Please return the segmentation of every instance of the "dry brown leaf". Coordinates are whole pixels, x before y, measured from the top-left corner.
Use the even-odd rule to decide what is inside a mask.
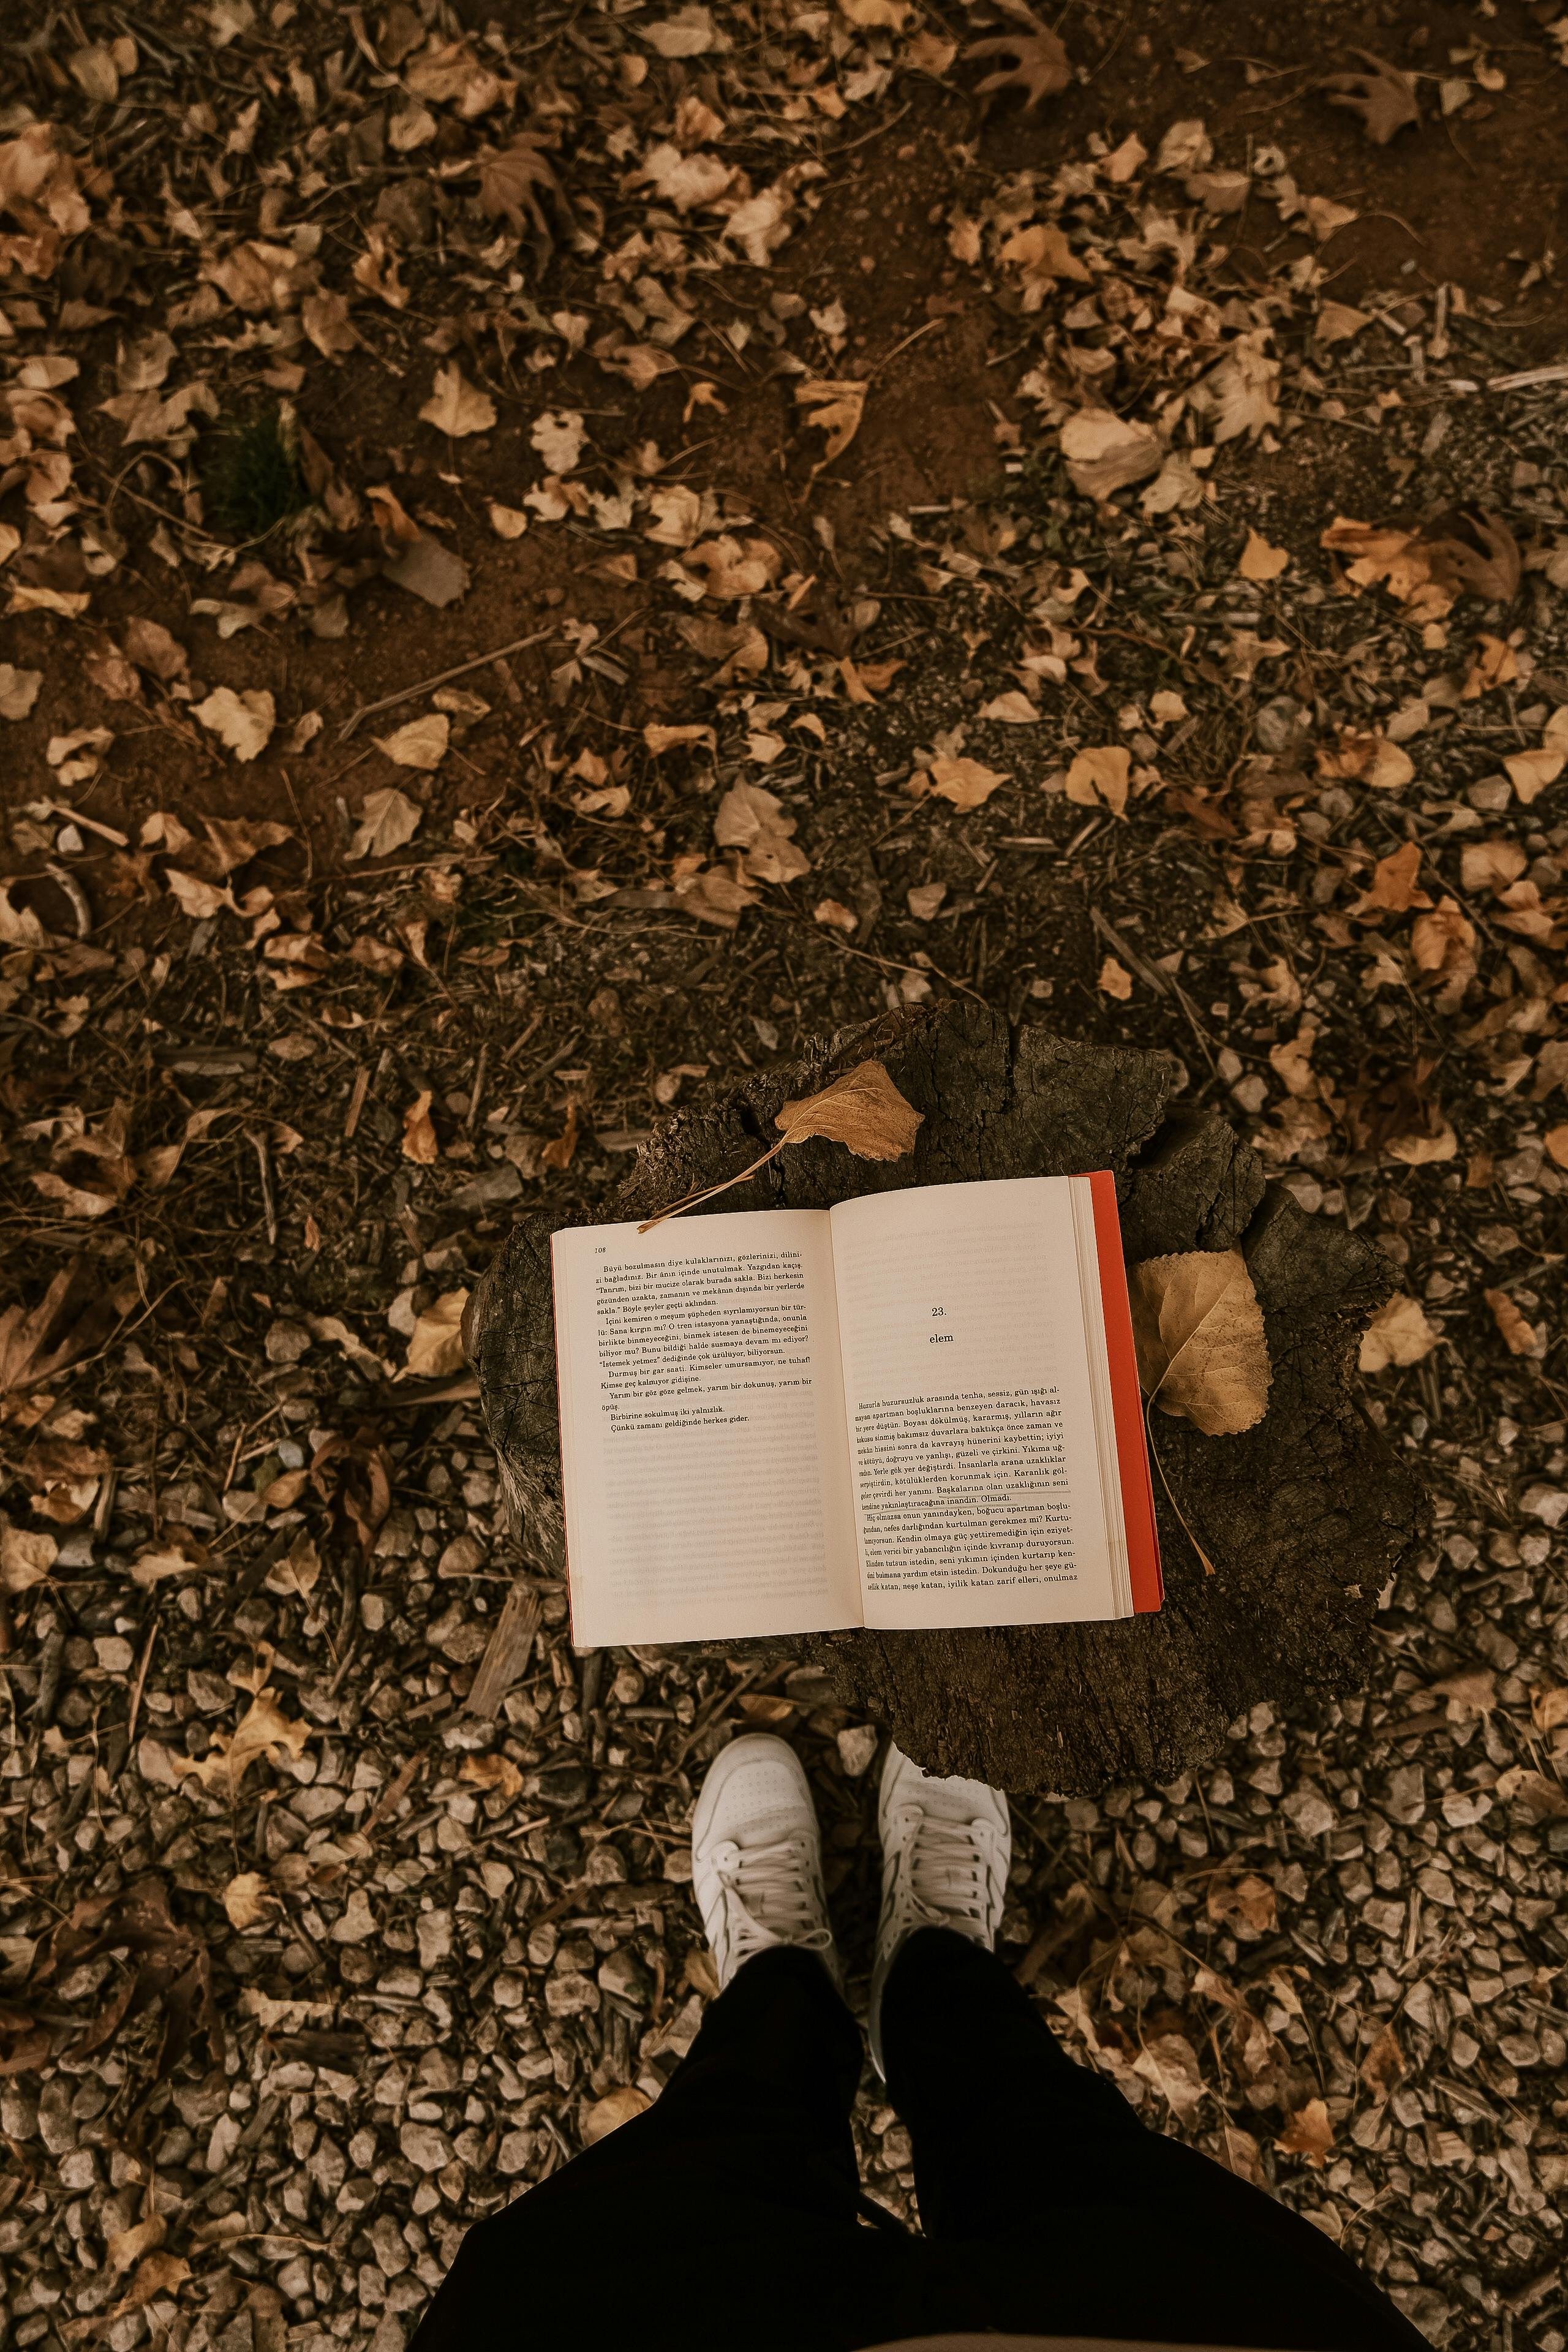
[[[259,1691],[233,1733],[216,1732],[209,1754],[196,1759],[171,1750],[169,1761],[177,1778],[196,1778],[207,1790],[216,1790],[232,1798],[237,1795],[250,1766],[280,1751],[297,1759],[314,1733],[307,1723],[286,1718],[268,1692]]]
[[[796,384],[794,395],[796,403],[809,411],[804,422],[824,432],[826,441],[824,455],[810,470],[813,479],[842,454],[853,439],[861,423],[868,382],[809,379]]]
[[[1562,750],[1543,748],[1505,755],[1503,764],[1521,803],[1528,806],[1546,789],[1557,781],[1568,761],[1568,756]]]
[[[217,688],[194,708],[194,716],[228,747],[242,764],[253,761],[265,749],[274,730],[276,720],[274,698],[268,689],[245,689],[237,693],[226,687]]]
[[[1237,563],[1238,576],[1250,582],[1264,583],[1277,579],[1288,567],[1291,560],[1288,550],[1271,545],[1255,529],[1249,529],[1247,541]]]
[[[416,803],[396,787],[384,787],[367,793],[361,806],[360,821],[343,856],[350,861],[391,855],[408,842],[418,828],[424,814]]]
[[[1086,806],[1108,805],[1116,815],[1123,814],[1128,797],[1131,754],[1125,746],[1104,746],[1078,752],[1068,770],[1065,787],[1068,799]]]
[[[1372,2044],[1359,2069],[1361,2078],[1378,2105],[1384,2103],[1405,2074],[1405,2066],[1393,2023],[1385,2023]]]
[[[1373,1317],[1361,1340],[1358,1362],[1362,1373],[1376,1373],[1390,1365],[1405,1365],[1423,1360],[1443,1339],[1441,1328],[1431,1323],[1418,1301],[1402,1293],[1386,1302]]]
[[[1568,1168],[1568,1124],[1560,1124],[1548,1130],[1543,1138],[1544,1147],[1549,1156],[1556,1166]]]
[[[442,1295],[416,1318],[409,1341],[405,1370],[413,1377],[443,1377],[462,1370],[465,1361],[462,1339],[462,1320],[470,1292],[465,1286]]]
[[[1084,408],[1060,428],[1059,442],[1072,483],[1084,495],[1100,499],[1108,499],[1114,491],[1159,471],[1166,453],[1159,434],[1147,425],[1123,420],[1108,409]]]
[[[785,1102],[773,1121],[790,1145],[816,1138],[841,1143],[857,1156],[876,1160],[892,1160],[911,1152],[922,1118],[899,1091],[880,1061],[871,1060],[856,1066],[814,1095]]]
[[[933,759],[927,772],[931,793],[946,799],[958,809],[966,811],[983,804],[1000,785],[1008,780],[1011,772],[995,772],[977,761],[963,755],[940,755]]]
[[[1129,1002],[1132,992],[1132,979],[1131,974],[1115,957],[1108,955],[1103,960],[1097,980],[1097,988],[1118,1002]]]
[[[253,1871],[237,1874],[223,1889],[222,1901],[232,1927],[241,1932],[267,1922],[273,1916],[278,1907],[278,1900],[268,1888],[266,1879],[258,1873]]]
[[[468,436],[491,430],[497,422],[497,412],[489,395],[468,382],[456,360],[437,371],[432,394],[417,413],[421,418],[453,438]]]
[[[1321,2098],[1313,2098],[1289,2117],[1286,2131],[1276,2139],[1275,2146],[1280,2153],[1301,2156],[1313,2169],[1321,2169],[1333,2146],[1333,2131],[1325,2103]]]
[[[1540,1345],[1536,1332],[1507,1290],[1488,1288],[1484,1293],[1485,1300],[1491,1311],[1500,1334],[1510,1353],[1521,1356],[1537,1353]]]
[[[761,786],[742,782],[729,788],[721,801],[714,818],[714,840],[720,847],[741,849],[745,875],[752,882],[779,884],[796,879],[810,870],[811,860],[793,840],[798,821],[786,814],[779,797]]]
[[[1376,863],[1371,886],[1350,910],[1357,918],[1375,911],[1402,912],[1431,907],[1430,899],[1416,885],[1422,859],[1420,844],[1413,840]]]
[[[584,2147],[591,2147],[647,2109],[651,2104],[648,2094],[634,2085],[624,2085],[606,2094],[585,2111],[581,2122],[581,2138]]]
[[[524,1775],[506,1755],[490,1753],[466,1757],[459,1769],[458,1780],[489,1793],[499,1793],[509,1802],[514,1800],[522,1790]]]
[[[440,1148],[434,1126],[429,1115],[433,1097],[428,1089],[419,1094],[405,1112],[402,1148],[403,1157],[421,1165],[434,1164],[440,1156]]]
[[[1499,835],[1482,842],[1467,845],[1461,854],[1461,880],[1466,890],[1474,893],[1488,889],[1500,894],[1522,875],[1530,860],[1522,845]]]
[[[1130,1292],[1140,1380],[1145,1393],[1167,1413],[1187,1417],[1205,1434],[1237,1434],[1253,1427],[1265,1416],[1272,1375],[1262,1315],[1246,1262],[1238,1249],[1221,1253],[1186,1252],[1145,1260],[1131,1271]]]
[[[858,928],[859,917],[840,901],[828,898],[819,900],[813,910],[813,919],[826,927],[851,933]]]
[[[534,138],[524,133],[504,149],[482,157],[479,166],[479,202],[490,218],[505,218],[519,236],[531,226],[541,241],[552,243],[551,223],[540,199],[547,195],[570,221],[570,208],[554,169]]]
[[[306,1530],[299,1530],[288,1552],[277,1562],[265,1580],[265,1589],[286,1598],[307,1599],[320,1581],[322,1565],[317,1545]],[[290,1480],[299,1482],[285,1500],[273,1505],[270,1488],[267,1497],[269,1507],[287,1507],[303,1488],[310,1473],[303,1470],[290,1475]]]
[[[979,719],[1011,724],[1037,724],[1040,719],[1040,711],[1025,692],[1018,688],[1011,688],[994,697],[981,708],[976,715]]]
[[[17,1594],[48,1580],[59,1552],[57,1539],[47,1532],[25,1529],[15,1526],[4,1515],[0,1515],[0,1591]]]
[[[573,1160],[580,1134],[580,1111],[576,1098],[568,1101],[565,1121],[563,1133],[544,1145],[540,1153],[541,1165],[559,1172],[568,1169]]]
[[[447,751],[451,723],[446,713],[429,713],[406,723],[389,736],[374,738],[379,748],[398,765],[427,772],[437,769]]]
[[[1016,89],[1025,93],[1023,112],[1032,112],[1044,98],[1059,93],[1070,85],[1073,71],[1067,51],[1058,36],[1030,16],[1028,31],[1006,32],[969,43],[962,52],[963,62],[1007,58],[1014,61],[987,75],[976,86],[976,95],[988,98]]]
[[[1234,1880],[1220,1876],[1210,1881],[1205,1899],[1206,1913],[1210,1923],[1229,1928],[1245,1939],[1255,1940],[1274,1933],[1278,1923],[1277,1892],[1269,1883],[1252,1872]]]
[[[19,720],[26,717],[34,706],[43,677],[42,670],[21,669],[7,662],[0,662],[0,717],[9,720]]]
[[[1342,71],[1327,77],[1322,84],[1331,104],[1347,109],[1361,116],[1371,142],[1385,146],[1404,126],[1420,121],[1414,78],[1365,48],[1352,48],[1350,54],[1363,60],[1363,68]]]

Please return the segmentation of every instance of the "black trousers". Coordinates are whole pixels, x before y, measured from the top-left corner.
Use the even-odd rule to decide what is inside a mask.
[[[416,2337],[411,2352],[528,2352],[742,2345],[756,2352],[837,2352],[940,2331],[984,2330],[1331,2352],[1426,2352],[1424,2338],[1317,2229],[1199,2154],[1143,2126],[1113,2085],[1072,2062],[1003,1963],[952,1930],[919,1930],[900,1953],[885,1990],[883,2032],[889,2096],[910,2131],[923,2236],[865,2221],[847,2117],[861,2077],[861,2036],[816,1957],[783,1947],[748,1961],[709,2011],[698,2038],[655,2106],[469,2232]]]

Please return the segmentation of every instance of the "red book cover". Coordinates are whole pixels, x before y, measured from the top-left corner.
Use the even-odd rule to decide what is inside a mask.
[[[1157,1611],[1162,1604],[1163,1591],[1143,1409],[1138,1374],[1114,1179],[1109,1171],[1090,1173],[1103,1314],[1132,1599],[1135,1613]]]

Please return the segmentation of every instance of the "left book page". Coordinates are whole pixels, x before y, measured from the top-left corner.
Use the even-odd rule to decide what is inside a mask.
[[[669,1221],[642,1236],[632,1223],[562,1231],[552,1238],[553,1278],[573,1640],[580,1646],[709,1640],[842,1628],[862,1622],[830,1228],[825,1212],[772,1210]]]

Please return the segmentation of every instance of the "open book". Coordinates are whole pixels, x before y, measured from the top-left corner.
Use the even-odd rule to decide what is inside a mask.
[[[828,1211],[773,1210],[670,1219],[643,1235],[632,1223],[560,1231],[552,1241],[565,1521],[574,1640],[580,1646],[722,1639],[862,1626],[910,1629],[1110,1620],[1160,1607],[1160,1561],[1112,1176],[1104,1172],[901,1189],[844,1201]]]

